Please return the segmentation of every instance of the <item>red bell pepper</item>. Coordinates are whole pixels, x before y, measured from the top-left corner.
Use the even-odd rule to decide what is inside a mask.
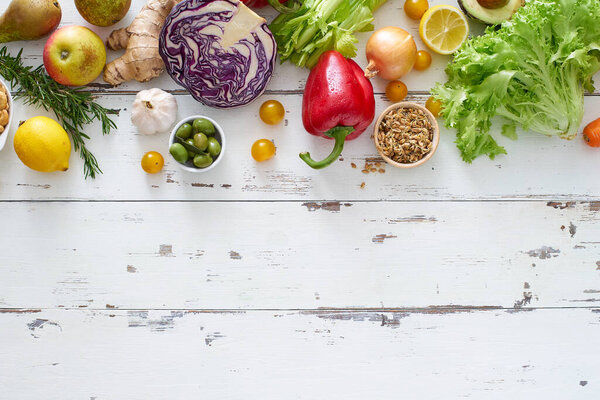
[[[364,71],[352,60],[344,58],[339,52],[332,50],[322,54],[318,62],[311,71],[305,86],[302,109],[302,118],[305,129],[311,134],[335,140],[334,148],[330,155],[323,160],[318,162],[313,160],[308,152],[300,153],[300,158],[306,162],[310,167],[317,169],[323,168],[335,161],[342,152],[345,140],[353,140],[363,133],[373,120],[375,111],[375,100],[372,86],[370,82],[364,75]]]

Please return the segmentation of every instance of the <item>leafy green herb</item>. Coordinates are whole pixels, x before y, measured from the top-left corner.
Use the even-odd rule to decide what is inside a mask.
[[[355,45],[358,41],[353,33],[373,30],[373,12],[387,0],[305,0],[300,8],[293,13],[281,14],[269,25],[277,43],[281,61],[289,60],[298,66],[312,68],[317,62],[321,54],[329,50],[337,50],[346,57],[351,58],[357,55]]]
[[[107,109],[95,102],[92,94],[80,88],[73,88],[64,86],[56,82],[46,74],[43,66],[36,67],[24,66],[21,58],[22,50],[14,57],[9,54],[6,47],[1,47],[0,52],[0,74],[11,83],[12,88],[16,91],[15,98],[23,98],[25,104],[38,106],[48,111],[52,110],[63,127],[71,136],[75,150],[80,152],[80,156],[84,161],[84,171],[85,177],[95,178],[97,173],[102,173],[95,156],[86,147],[86,140],[91,138],[82,131],[84,126],[96,120],[101,122],[103,135],[109,134],[112,129],[116,129],[116,125],[109,116],[118,114],[118,110]]]
[[[504,117],[513,127],[504,129],[504,134],[510,137],[516,134],[512,130],[516,123],[526,130],[568,139],[576,135],[583,116],[583,101],[584,89],[593,91],[592,75],[600,69],[600,2],[596,0],[531,0],[497,30],[492,27],[488,28],[483,36],[471,38],[455,54],[454,59],[446,68],[448,83],[437,85],[432,92],[434,97],[443,102],[442,112],[446,126],[457,129],[457,145],[464,161],[469,162],[484,153],[491,158],[498,154],[506,153],[505,149],[497,144],[489,133],[493,116],[498,115]]]

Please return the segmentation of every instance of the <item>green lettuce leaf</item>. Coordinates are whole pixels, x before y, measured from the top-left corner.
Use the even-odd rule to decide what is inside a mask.
[[[583,100],[584,90],[593,91],[592,75],[600,69],[600,2],[596,0],[531,0],[498,29],[490,26],[482,36],[469,38],[455,54],[453,61],[445,68],[449,80],[444,84],[437,84],[432,91],[433,96],[443,103],[442,112],[446,126],[458,129],[456,142],[464,161],[470,162],[480,155],[487,155],[491,158],[507,152],[489,135],[492,118],[497,115],[504,117],[514,127],[503,130],[506,136],[516,138],[515,123],[524,129],[568,139],[576,135],[583,116]]]

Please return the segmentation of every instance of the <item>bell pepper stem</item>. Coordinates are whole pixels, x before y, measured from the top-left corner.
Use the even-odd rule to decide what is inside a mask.
[[[280,13],[283,14],[288,14],[292,13],[296,11],[300,8],[300,3],[297,1],[292,1],[292,2],[291,6],[288,6],[284,5],[277,0],[268,0],[268,3],[276,10]]]
[[[338,126],[324,133],[328,136],[332,137],[335,141],[334,147],[331,153],[324,159],[320,161],[314,161],[311,157],[309,152],[300,153],[300,158],[313,169],[321,169],[331,164],[339,157],[342,152],[346,138],[350,134],[355,130],[353,127]]]

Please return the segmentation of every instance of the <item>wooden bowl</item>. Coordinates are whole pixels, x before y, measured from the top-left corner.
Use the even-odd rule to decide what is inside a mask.
[[[386,108],[379,116],[374,127],[374,140],[376,149],[384,160],[389,164],[399,168],[412,168],[420,166],[429,160],[433,155],[438,147],[440,134],[439,131],[439,127],[436,119],[428,109],[414,102],[399,102],[401,103],[396,103]],[[412,163],[399,163],[391,159],[382,153],[378,141],[378,133],[379,127],[383,119],[387,114],[401,108],[415,108],[423,111],[429,120],[433,129],[433,134],[432,147],[429,153],[424,156],[423,158],[416,162]]]

